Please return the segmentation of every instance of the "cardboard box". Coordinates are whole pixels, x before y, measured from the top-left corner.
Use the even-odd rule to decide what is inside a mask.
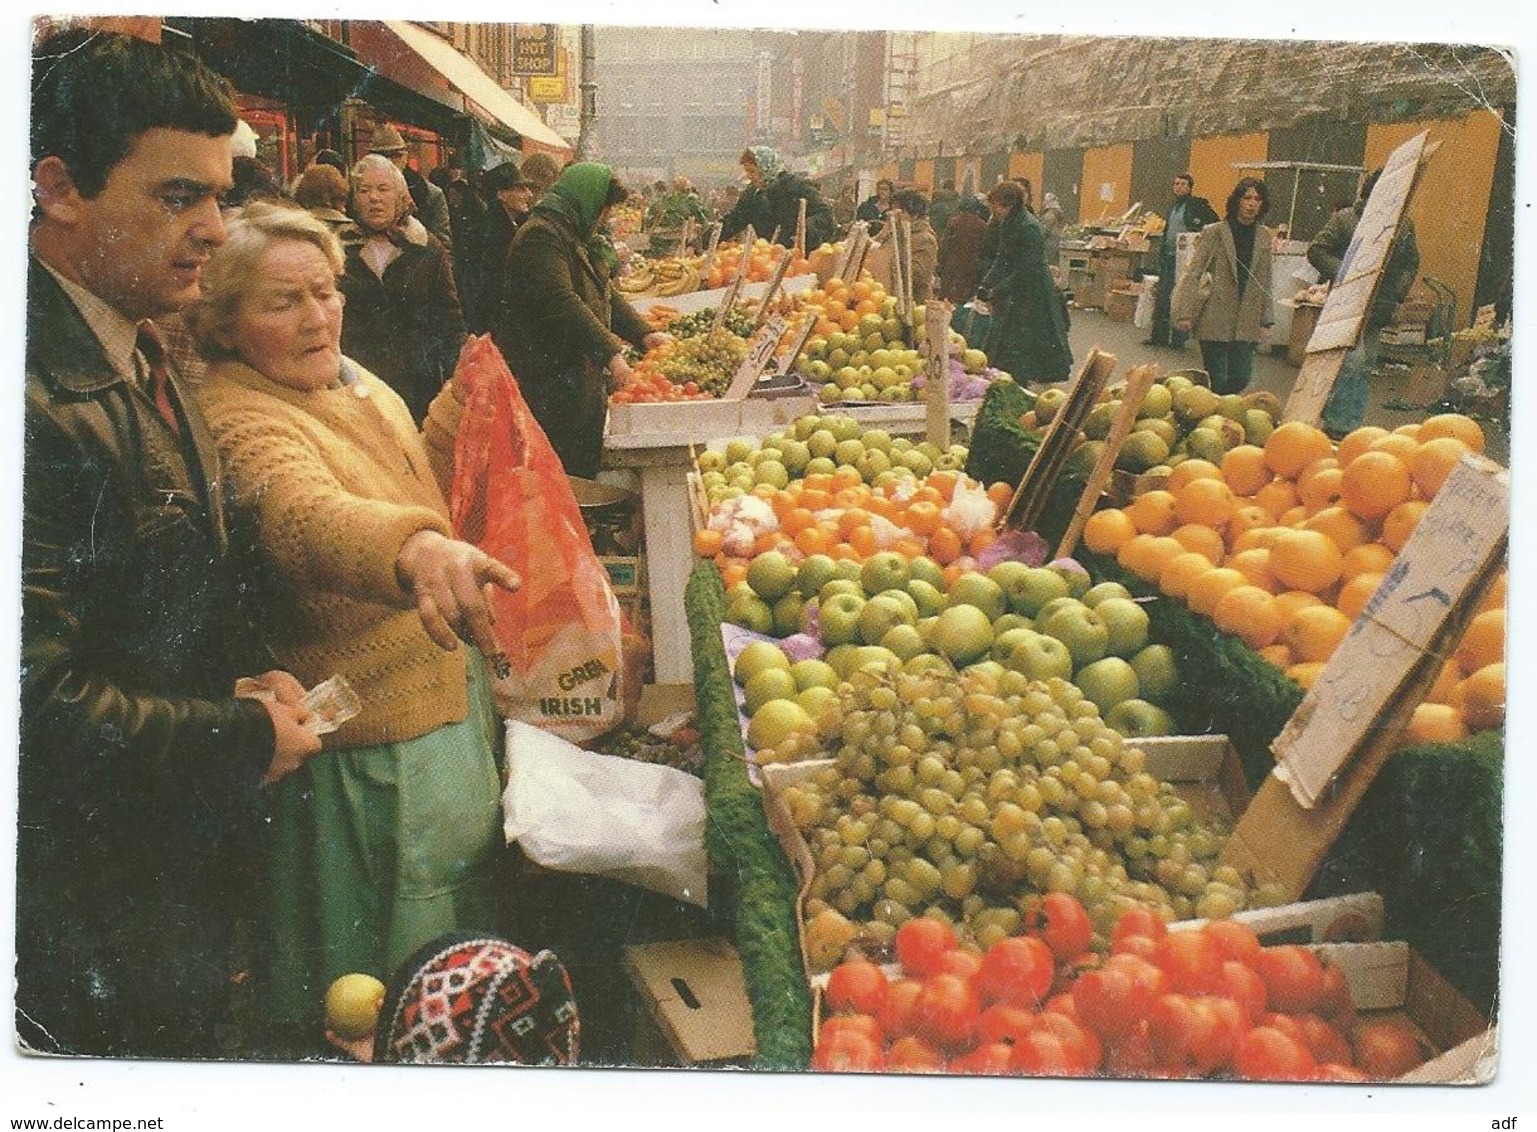
[[[760,437],[816,410],[818,402],[808,394],[803,396],[764,398],[755,397],[688,402],[619,404],[610,406],[606,434],[606,447],[684,447],[717,437],[744,435]]]
[[[624,961],[641,1005],[641,1019],[635,1035],[633,1064],[640,1066],[737,1066],[746,1064],[756,1051],[752,1009],[748,999],[739,956],[731,942],[717,938],[665,942],[625,947]]]
[[[1112,322],[1131,323],[1134,318],[1136,305],[1139,297],[1138,292],[1116,287],[1107,292],[1104,309],[1106,315]]]

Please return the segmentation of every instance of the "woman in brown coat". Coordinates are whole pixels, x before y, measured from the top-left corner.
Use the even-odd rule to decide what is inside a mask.
[[[515,234],[508,254],[499,315],[491,330],[530,407],[570,475],[591,478],[599,469],[609,389],[630,375],[623,353],[627,344],[646,349],[668,339],[654,332],[611,283],[618,256],[602,231],[610,211],[628,195],[606,165],[579,162],[567,167]]]
[[[988,208],[979,200],[969,197],[958,208],[945,227],[940,240],[937,264],[936,292],[940,298],[958,305],[972,299],[982,275],[981,251],[987,228]]]
[[[434,398],[453,371],[466,331],[448,252],[409,212],[413,203],[403,175],[389,159],[373,153],[359,160],[352,171],[354,225],[340,231],[346,262],[339,284],[347,303],[341,347],[344,353],[384,380],[402,397],[420,427]]]
[[[1171,302],[1172,317],[1178,329],[1197,336],[1212,389],[1219,394],[1242,392],[1250,382],[1255,345],[1267,336],[1274,319],[1271,286],[1273,229],[1259,223],[1268,208],[1268,192],[1263,181],[1248,177],[1240,180],[1226,202],[1226,219],[1206,226],[1199,235],[1189,267],[1176,286]],[[1203,276],[1211,279],[1205,302],[1201,298]]]

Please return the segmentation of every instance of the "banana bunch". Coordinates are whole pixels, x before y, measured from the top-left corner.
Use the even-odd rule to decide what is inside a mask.
[[[670,297],[690,293],[700,288],[700,276],[697,269],[684,261],[674,258],[667,258],[658,261],[652,266],[655,273],[654,293],[659,296]]]
[[[643,294],[649,292],[657,283],[656,266],[637,254],[631,258],[628,272],[617,280],[616,285],[620,291],[629,294]]]

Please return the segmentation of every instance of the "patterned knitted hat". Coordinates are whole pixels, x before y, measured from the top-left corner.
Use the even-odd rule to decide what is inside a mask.
[[[533,956],[502,939],[452,932],[425,945],[402,966],[387,991],[376,1036],[375,1063],[504,1063],[538,1065],[573,1065],[578,1058],[579,1022],[568,975],[558,958],[547,949]]]

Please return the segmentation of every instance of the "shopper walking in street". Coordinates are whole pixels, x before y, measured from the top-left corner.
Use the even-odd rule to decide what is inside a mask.
[[[1025,206],[1024,193],[1019,185],[1005,180],[990,190],[988,201],[997,229],[997,252],[977,291],[978,298],[992,305],[992,320],[985,349],[991,362],[1023,383],[1050,383],[1066,380],[1072,362],[1065,305],[1046,263],[1044,229]]]
[[[384,156],[400,170],[407,184],[418,218],[425,228],[451,253],[453,248],[452,224],[446,197],[441,189],[430,182],[410,164],[408,147],[401,134],[393,125],[384,122],[375,129],[370,142],[369,153]]]
[[[753,146],[741,153],[740,162],[748,183],[737,202],[723,218],[722,239],[735,237],[751,225],[759,238],[774,238],[781,246],[790,247],[794,244],[801,200],[806,201],[806,228],[805,247],[809,251],[836,238],[836,226],[830,209],[814,186],[786,170],[778,153],[768,146]]]
[[[1054,276],[1059,272],[1061,235],[1064,224],[1064,214],[1059,200],[1053,192],[1048,191],[1044,195],[1041,209],[1038,217],[1045,234],[1045,253],[1047,261],[1053,270]]]
[[[973,298],[982,276],[981,263],[982,247],[988,231],[989,208],[981,201],[971,196],[962,202],[946,226],[939,245],[936,290],[941,298],[956,305],[962,304]]]
[[[16,891],[15,1039],[23,1049],[54,1054],[151,1058],[237,1056],[243,1049],[233,1027],[237,928],[253,914],[263,794],[320,751],[293,675],[273,670],[259,681],[271,699],[235,698],[236,678],[272,663],[250,623],[268,611],[246,607],[237,585],[241,557],[216,449],[188,386],[162,350],[157,321],[198,299],[204,263],[227,236],[217,197],[230,186],[235,107],[228,86],[188,54],[132,37],[81,28],[57,32],[34,47],[30,163],[35,205],[27,279]]]
[[[330,165],[319,164],[311,166],[299,179],[294,192],[295,201],[337,232],[350,225],[352,221],[345,211],[348,205],[349,191],[347,177]]]
[[[565,166],[546,153],[536,153],[527,157],[520,166],[523,178],[529,183],[535,204],[551,188],[559,177]]]
[[[946,226],[960,207],[961,198],[955,187],[953,178],[943,182],[940,188],[933,193],[929,207],[929,218],[937,238],[942,239]]]
[[[1413,221],[1404,215],[1388,254],[1375,299],[1364,323],[1361,341],[1345,355],[1332,393],[1322,413],[1323,428],[1337,439],[1363,424],[1367,402],[1369,378],[1374,371],[1381,344],[1381,331],[1392,319],[1396,305],[1404,301],[1418,276],[1420,258]],[[1308,246],[1308,260],[1324,280],[1338,281],[1359,221],[1382,172],[1380,168],[1364,179],[1355,205],[1336,211]]]
[[[1171,301],[1176,281],[1178,240],[1182,233],[1199,233],[1204,227],[1220,219],[1206,198],[1193,195],[1194,179],[1190,173],[1182,172],[1173,179],[1173,200],[1169,208],[1164,231],[1160,236],[1157,261],[1158,279],[1151,332],[1144,345],[1183,347],[1186,342],[1186,333],[1171,327]]]
[[[668,340],[666,335],[655,333],[612,283],[619,259],[603,229],[614,207],[629,195],[607,166],[595,163],[576,163],[567,168],[514,235],[507,262],[502,311],[492,332],[527,401],[569,475],[592,479],[599,470],[608,393],[628,378],[631,370],[623,355],[627,344],[646,349]]]
[[[386,980],[415,949],[447,930],[495,930],[494,869],[500,844],[499,727],[482,656],[498,650],[486,588],[516,589],[518,575],[471,544],[454,539],[446,499],[452,478],[454,439],[467,391],[451,384],[436,397],[422,433],[403,400],[385,382],[343,356],[342,248],[325,225],[301,210],[257,205],[231,219],[229,243],[210,261],[204,299],[188,319],[210,364],[198,394],[233,483],[236,505],[256,521],[260,550],[253,585],[269,599],[261,636],[306,686],[340,674],[357,690],[362,711],[325,738],[325,752],[273,793],[270,820],[268,928],[272,941],[263,1017],[281,1033],[319,1037],[322,999],[332,980],[354,971]]]
[[[933,281],[938,259],[938,241],[927,217],[927,202],[917,190],[905,190],[896,195],[888,212],[887,237],[882,246],[882,283],[890,294],[896,294],[896,250],[895,233],[898,225],[904,217],[911,223],[910,264],[912,275],[911,292],[915,303],[926,303],[933,292]]]
[[[480,255],[487,213],[486,205],[461,169],[451,165],[440,165],[429,174],[428,181],[443,192],[448,209],[453,240],[449,248],[462,308],[467,312],[478,307],[480,296]]]
[[[452,371],[466,332],[448,252],[411,214],[412,201],[401,171],[387,158],[374,154],[361,158],[352,171],[355,224],[340,232],[347,259],[341,285],[349,306],[343,332],[343,348],[347,355],[386,381],[404,400],[418,424],[425,419],[428,407]]]
[[[1235,187],[1226,202],[1226,219],[1206,226],[1199,235],[1188,270],[1176,286],[1171,305],[1177,330],[1197,336],[1212,389],[1220,394],[1241,393],[1250,383],[1256,345],[1267,338],[1274,318],[1271,287],[1273,230],[1259,222],[1268,211],[1268,191],[1263,180],[1245,176]]]

